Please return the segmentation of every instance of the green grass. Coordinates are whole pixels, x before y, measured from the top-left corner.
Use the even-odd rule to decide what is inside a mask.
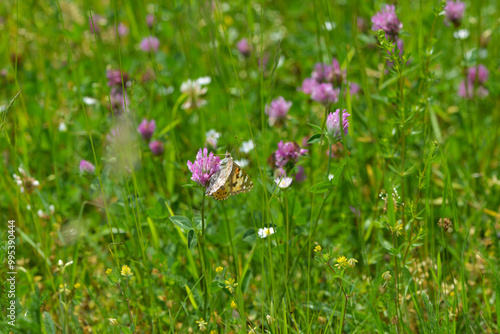
[[[470,33],[463,41],[454,37],[458,29],[444,24],[443,3],[436,1],[405,1],[396,3],[396,13],[404,26],[399,37],[405,42],[403,59],[392,56],[392,68],[386,59],[391,48],[371,30],[370,18],[385,5],[379,1],[188,1],[158,2],[114,0],[104,1],[7,1],[0,5],[0,132],[0,215],[2,227],[0,231],[0,286],[1,332],[38,333],[185,333],[192,332],[250,333],[497,333],[500,326],[500,187],[498,158],[500,154],[500,64],[498,6],[494,0],[468,1],[461,28]],[[193,161],[211,128],[222,134],[213,153],[224,154],[242,141],[252,141],[256,148],[245,154],[239,145],[232,153],[234,159],[248,159],[249,165],[244,168],[253,181],[254,190],[218,203],[193,181],[186,161]],[[276,187],[273,164],[268,161],[280,141],[299,143],[325,130],[327,114],[339,108],[349,112],[349,131],[333,149],[326,137],[319,134],[291,172],[293,176],[301,165],[307,177],[283,190]],[[319,62],[329,63],[334,56],[346,72],[339,101],[325,108],[298,89]],[[16,328],[9,325],[8,225],[8,220],[16,220]],[[487,96],[464,99],[456,93],[469,68],[480,64],[488,68]],[[183,81],[208,76],[206,105],[186,111],[182,106],[189,97],[179,90]],[[107,85],[106,70],[121,69],[130,76],[129,84],[114,89],[127,92],[129,113],[112,110],[114,91]],[[281,95],[293,104],[283,125],[269,126],[266,105]],[[164,143],[164,154],[155,157],[136,129],[144,117],[157,121],[153,139]],[[160,38],[159,52],[142,52],[138,43],[149,34]],[[243,58],[235,44],[243,37],[252,42],[251,54]],[[95,173],[81,174],[78,165],[83,158],[95,165]],[[353,96],[344,91],[346,81],[359,84],[363,92]],[[23,193],[12,176],[25,169]],[[123,21],[129,29],[128,35],[117,38],[117,24]],[[272,226],[276,233],[260,239],[257,230]],[[116,145],[107,135],[117,127],[121,134]],[[341,257],[358,260],[354,267],[342,266]],[[148,29],[146,14],[155,14],[155,23]],[[452,225],[447,231],[437,224],[446,218]],[[39,187],[28,189],[29,177],[39,181]],[[95,18],[96,34],[89,29],[89,16]],[[120,275],[124,265],[130,267],[133,276]],[[365,19],[365,29],[357,29],[357,17]]]

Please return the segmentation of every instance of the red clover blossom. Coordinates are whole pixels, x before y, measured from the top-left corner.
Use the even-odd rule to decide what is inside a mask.
[[[219,170],[220,158],[221,157],[215,156],[211,151],[209,155],[207,148],[199,150],[196,156],[194,163],[188,160],[187,165],[192,174],[191,179],[196,182],[202,186],[206,186],[208,180],[213,174]]]

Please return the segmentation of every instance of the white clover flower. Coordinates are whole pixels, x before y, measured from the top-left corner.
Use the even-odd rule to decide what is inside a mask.
[[[215,149],[217,147],[218,139],[221,137],[221,133],[220,133],[213,129],[211,129],[207,132],[206,133],[206,143],[211,146]]]
[[[205,77],[201,77],[196,80],[196,82],[200,85],[206,85],[211,83],[211,78],[207,76]]]
[[[325,29],[328,31],[330,31],[336,28],[336,23],[332,21],[330,22],[326,21],[325,23],[324,21]]]
[[[333,174],[329,174],[328,179],[330,182],[334,177],[334,175]]]
[[[261,228],[258,230],[258,234],[260,238],[265,238],[270,235],[274,234],[275,232],[274,228],[270,227],[272,228]]]
[[[211,81],[210,77],[201,77],[194,81],[189,79],[181,84],[180,90],[182,93],[187,95],[187,100],[183,103],[182,108],[186,110],[187,109],[191,109],[198,108],[206,104],[206,100],[205,100],[200,97],[207,92],[207,87],[202,88],[202,86],[210,83]]]
[[[19,187],[21,191],[19,192],[24,193],[26,189],[28,193],[32,193],[40,184],[39,181],[27,175],[27,174],[23,168],[19,167],[18,169],[21,176],[17,175],[18,174],[13,174],[13,177],[15,182]]]
[[[454,32],[454,34],[453,34],[456,39],[464,40],[468,38],[470,33],[469,32],[467,29],[461,29],[459,30]]]
[[[65,132],[67,131],[67,127],[65,123],[63,122],[62,121],[59,125],[58,130],[61,132]]]
[[[254,149],[254,145],[252,140],[248,140],[250,141],[243,142],[240,149],[241,152],[247,154],[252,150]]]
[[[89,97],[83,97],[82,100],[84,104],[89,105],[93,105],[97,103],[98,101],[96,99]]]
[[[287,177],[286,175],[284,176],[275,178],[275,182],[278,186],[279,188],[283,189],[288,188],[291,184],[293,180],[291,177]]]
[[[233,161],[242,168],[245,168],[247,165],[248,167],[249,161],[246,159],[241,159]]]

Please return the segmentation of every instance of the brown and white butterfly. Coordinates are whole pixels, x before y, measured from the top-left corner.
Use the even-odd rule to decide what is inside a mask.
[[[253,184],[250,178],[244,170],[237,164],[233,160],[230,153],[226,152],[225,157],[220,163],[219,170],[212,175],[208,181],[208,186],[206,192],[206,196],[213,196],[215,200],[221,201],[226,199],[230,196],[251,191],[253,188]]]

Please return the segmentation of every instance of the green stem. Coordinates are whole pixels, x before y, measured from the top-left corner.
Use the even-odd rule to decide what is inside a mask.
[[[222,205],[226,224],[227,234],[230,244],[231,249],[230,252],[233,258],[233,268],[234,274],[238,280],[239,276],[240,278],[239,272],[239,268],[237,254],[236,249],[233,242],[234,234],[233,229],[232,229],[228,218],[227,213],[224,202],[222,202]]]
[[[203,293],[204,303],[204,317],[207,318],[207,312],[209,304],[209,287],[206,269],[206,263],[205,240],[205,234],[206,230],[204,213],[205,193],[203,193],[202,204],[201,208],[202,228],[202,235],[200,241],[200,246],[202,254],[202,269],[204,285],[203,283],[202,286],[204,289]]]
[[[127,304],[129,313],[130,324],[129,328],[133,325],[133,321],[131,309],[129,300],[128,296],[124,293],[121,287],[120,283],[118,283],[117,286],[119,289],[122,295],[123,296],[125,297]],[[128,287],[128,277],[126,278],[127,284]]]
[[[396,326],[396,327],[399,333],[399,325],[401,320],[400,317],[401,311],[400,313],[399,304],[398,283],[398,271],[397,254],[395,254],[394,257],[395,284],[395,297],[396,311],[396,315],[398,320]],[[394,249],[397,249],[396,241],[394,235],[395,234],[392,234],[393,244]]]
[[[285,214],[286,232],[287,236],[286,241],[286,254],[285,259],[286,273],[286,277],[288,277],[289,273],[289,254],[290,234],[290,229],[288,215],[288,202],[287,197],[285,192],[284,196],[285,200]]]

